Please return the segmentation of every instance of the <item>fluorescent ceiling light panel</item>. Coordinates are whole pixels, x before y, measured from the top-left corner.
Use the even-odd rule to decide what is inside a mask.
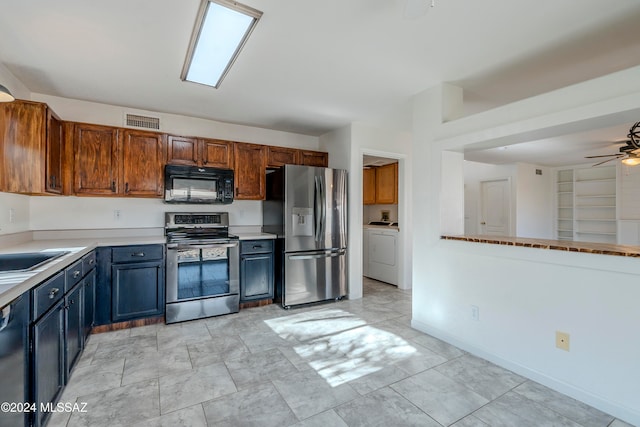
[[[215,87],[219,87],[220,83],[234,62],[253,29],[262,15],[262,12],[232,1],[222,0],[203,0],[201,4],[182,74],[180,79]]]

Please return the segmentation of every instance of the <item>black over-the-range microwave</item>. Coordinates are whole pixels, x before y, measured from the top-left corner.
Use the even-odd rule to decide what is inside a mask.
[[[216,204],[229,204],[233,202],[234,194],[234,175],[232,170],[207,167],[188,166],[178,165],[165,165],[165,194],[164,201],[168,203]]]

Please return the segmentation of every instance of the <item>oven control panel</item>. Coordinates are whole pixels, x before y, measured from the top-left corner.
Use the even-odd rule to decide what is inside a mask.
[[[204,213],[187,213],[181,212],[171,213],[169,212],[165,214],[165,228],[192,227],[214,227],[221,226],[225,227],[229,225],[228,212]]]

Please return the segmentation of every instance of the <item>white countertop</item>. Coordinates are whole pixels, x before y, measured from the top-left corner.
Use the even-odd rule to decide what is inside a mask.
[[[253,240],[272,239],[276,239],[277,237],[275,234],[259,232],[241,232],[239,233],[233,233],[236,235],[241,239],[239,240]]]
[[[397,226],[381,225],[377,225],[363,224],[363,228],[366,229],[381,229],[395,231],[399,231],[399,227]]]

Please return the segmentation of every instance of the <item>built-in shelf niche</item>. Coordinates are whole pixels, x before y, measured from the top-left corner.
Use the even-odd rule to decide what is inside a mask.
[[[595,167],[557,170],[557,239],[562,240],[569,240],[608,243],[617,243],[616,187],[616,166],[606,166],[602,167]]]

